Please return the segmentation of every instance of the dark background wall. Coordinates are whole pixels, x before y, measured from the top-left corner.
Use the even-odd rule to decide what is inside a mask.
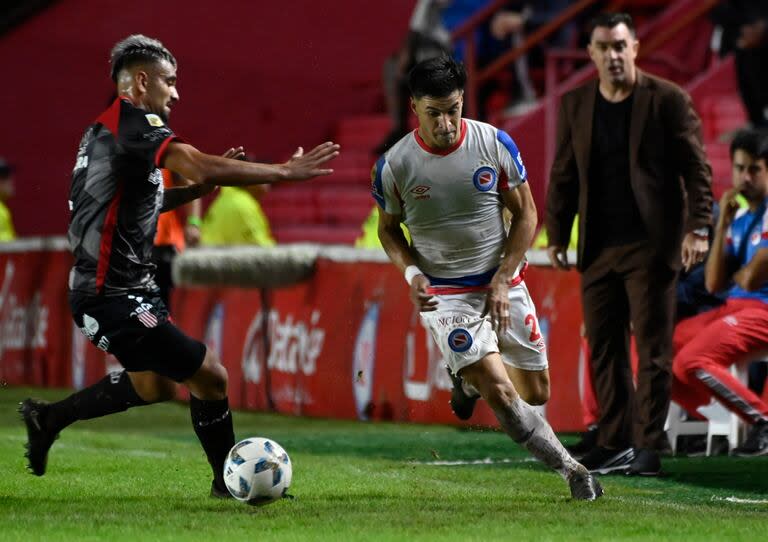
[[[388,0],[383,3],[354,0],[312,1],[225,0],[220,2],[61,0],[0,37],[0,116],[5,124],[0,131],[0,152],[17,166],[17,194],[10,203],[19,235],[61,234],[66,230],[69,177],[82,130],[105,106],[113,88],[109,76],[108,53],[114,43],[130,33],[143,33],[160,39],[178,57],[180,101],[172,114],[171,127],[199,149],[215,153],[240,144],[262,159],[285,160],[298,144],[307,148],[332,136],[335,122],[343,116],[383,109],[379,77],[384,58],[396,48],[406,31],[413,0]]]

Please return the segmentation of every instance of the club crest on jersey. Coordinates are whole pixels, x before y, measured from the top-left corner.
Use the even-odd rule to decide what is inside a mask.
[[[465,352],[472,346],[473,342],[471,334],[465,329],[461,328],[456,328],[448,335],[448,345],[454,352],[461,353]]]
[[[750,240],[752,245],[756,245],[760,242],[761,238],[761,234],[758,232],[754,232],[751,236]]]
[[[158,115],[149,113],[151,114],[146,114],[145,117],[150,125],[154,127],[160,127],[164,126],[164,122],[162,120]]]
[[[497,176],[496,171],[492,168],[488,166],[483,166],[476,170],[473,175],[473,183],[478,190],[484,192],[491,190],[496,182]]]

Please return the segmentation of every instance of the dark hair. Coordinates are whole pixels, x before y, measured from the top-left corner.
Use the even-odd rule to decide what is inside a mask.
[[[589,33],[590,41],[595,28],[602,27],[611,29],[620,24],[625,24],[629,30],[633,38],[636,38],[636,29],[632,17],[628,13],[614,12],[602,12],[595,16],[589,23]]]
[[[760,139],[758,132],[751,130],[740,130],[734,137],[730,145],[730,156],[731,160],[737,150],[741,150],[754,157],[757,156]]]
[[[754,155],[756,159],[762,159],[768,166],[768,133],[764,131],[756,132],[757,149]]]
[[[467,76],[463,63],[459,62],[447,55],[437,57],[420,62],[410,70],[408,78],[408,85],[412,96],[417,99],[426,96],[440,98],[448,96],[456,90],[463,90],[466,84]]]
[[[118,42],[112,49],[110,58],[111,70],[111,77],[113,81],[117,82],[117,77],[120,71],[125,68],[129,68],[134,65],[146,62],[158,62],[165,59],[175,67],[177,65],[176,60],[167,48],[158,40],[139,34],[134,34]]]

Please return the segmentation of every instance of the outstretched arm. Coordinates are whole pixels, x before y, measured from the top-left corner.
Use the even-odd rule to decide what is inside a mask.
[[[216,188],[216,184],[197,184],[191,183],[186,186],[170,188],[165,189],[163,196],[163,204],[160,212],[169,211],[211,193]],[[239,160],[243,159],[245,155],[243,147],[228,149],[222,156],[223,158]]]
[[[332,174],[333,170],[321,167],[339,154],[339,145],[329,142],[317,146],[305,155],[300,147],[289,161],[282,164],[266,164],[246,162],[205,154],[188,144],[179,142],[170,142],[160,165],[182,175],[197,184],[208,184],[224,186],[240,186],[270,183],[289,180],[304,180],[319,176]]]

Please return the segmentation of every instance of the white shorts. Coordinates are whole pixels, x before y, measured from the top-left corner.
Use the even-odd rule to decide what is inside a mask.
[[[423,323],[430,331],[451,371],[456,375],[461,369],[478,361],[491,352],[500,352],[503,362],[516,368],[532,371],[542,371],[548,368],[545,340],[540,331],[535,308],[524,281],[509,289],[510,313],[510,326],[500,337],[494,330],[489,315],[481,316],[484,310],[487,297],[486,291],[435,296],[438,302],[437,310],[420,313]]]

